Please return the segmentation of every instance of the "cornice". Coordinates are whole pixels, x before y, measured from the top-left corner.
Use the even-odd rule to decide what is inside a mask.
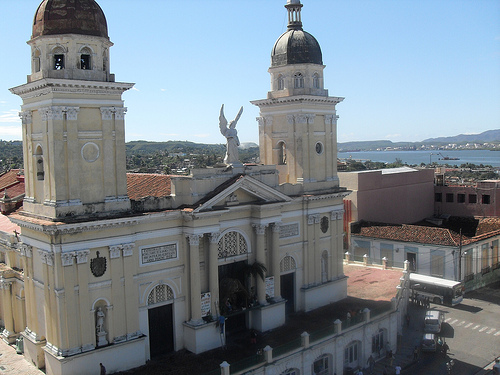
[[[267,99],[251,101],[251,103],[255,105],[260,107],[265,106],[273,106],[285,104],[296,103],[304,103],[327,104],[334,105],[340,103],[345,99],[342,97],[328,97],[309,95],[296,95],[298,96],[283,97],[279,98]]]
[[[115,228],[137,225],[141,218],[124,218],[103,220],[99,220],[88,222],[70,224],[58,223],[48,224],[47,220],[42,223],[38,223],[31,221],[23,220],[22,216],[11,217],[11,221],[22,227],[35,231],[42,232],[49,235],[61,235],[86,232],[93,231],[97,231]]]
[[[21,98],[26,99],[42,96],[51,93],[79,94],[112,95],[121,94],[134,86],[134,83],[110,82],[90,81],[63,79],[55,79],[46,78],[25,84],[9,89],[12,93],[20,96]]]

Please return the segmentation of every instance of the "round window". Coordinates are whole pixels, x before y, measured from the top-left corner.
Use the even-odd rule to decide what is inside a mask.
[[[323,146],[321,142],[317,142],[315,146],[315,151],[316,149],[317,154],[321,154],[323,151]]]

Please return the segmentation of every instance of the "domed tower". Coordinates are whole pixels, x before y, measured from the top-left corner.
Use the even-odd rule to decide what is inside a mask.
[[[110,74],[109,49],[113,44],[109,39],[105,15],[99,5],[93,0],[43,0],[35,13],[31,39],[27,42],[31,47],[31,73],[26,84],[14,88],[10,91],[20,96],[23,100],[21,117],[23,126],[23,143],[26,185],[24,208],[25,213],[57,220],[110,215],[129,210],[130,202],[127,196],[126,185],[124,123],[125,108],[121,96],[123,92],[131,88],[134,84],[114,82],[114,75]]]
[[[299,0],[288,0],[285,6],[288,12],[288,30],[280,36],[274,45],[271,54],[271,66],[269,70],[271,77],[271,88],[266,99],[251,102],[260,108],[259,127],[260,159],[265,165],[276,165],[280,173],[280,183],[304,183],[308,189],[320,189],[338,186],[336,161],[337,155],[336,132],[337,117],[335,106],[344,99],[337,97],[329,97],[324,85],[322,53],[319,43],[312,35],[303,30],[301,12],[303,6]]]

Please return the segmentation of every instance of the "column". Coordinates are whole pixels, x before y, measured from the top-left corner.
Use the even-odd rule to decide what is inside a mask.
[[[199,241],[200,235],[188,235],[189,247],[190,281],[190,292],[191,312],[191,316],[190,323],[197,325],[202,323],[201,312],[201,301],[200,266],[199,245]]]
[[[27,332],[34,341],[39,339],[38,335],[39,331],[36,298],[36,294],[33,279],[33,257],[32,259],[33,251],[32,246],[21,244],[21,253],[25,261],[25,265],[24,271],[25,277],[24,281],[25,289],[25,304],[27,319],[26,317]]]
[[[139,315],[137,306],[138,296],[138,289],[134,282],[134,275],[136,272],[136,258],[132,256],[135,245],[135,243],[122,244],[123,266],[123,273],[125,280],[124,286],[125,294],[125,313],[127,340],[135,339],[142,334],[139,328]]]
[[[274,300],[281,300],[281,291],[280,268],[280,262],[281,258],[279,242],[279,237],[281,222],[275,222],[272,227],[272,243],[271,247],[272,251],[272,273],[274,277]]]
[[[93,323],[93,315],[89,314],[90,306],[88,284],[89,280],[88,261],[88,257],[90,253],[90,250],[81,250],[76,252],[77,268],[77,277],[79,289],[78,293],[80,310],[80,331],[82,350],[84,352],[95,348],[95,331]]]
[[[104,196],[114,198],[118,195],[116,189],[116,172],[115,168],[116,148],[114,132],[114,119],[115,107],[101,107],[102,129],[102,143],[104,182]]]
[[[310,286],[314,284],[316,275],[316,244],[317,240],[315,230],[315,225],[319,220],[319,215],[307,215],[307,222],[308,225],[307,230],[307,241],[308,239],[306,254],[307,263],[304,264],[304,268],[307,268],[307,273],[308,277],[305,281],[306,286]]]
[[[210,236],[209,255],[209,289],[211,293],[211,312],[212,316],[216,316],[219,308],[218,304],[219,294],[218,266],[218,239],[221,233],[217,232],[214,232],[209,235]]]
[[[74,162],[73,167],[69,166],[66,169],[68,185],[67,187],[68,191],[67,195],[70,204],[82,204],[79,198],[80,194],[80,181],[79,176],[81,172],[76,166],[77,165],[77,161],[81,159],[81,145],[79,144],[78,133],[78,124],[77,120],[80,107],[66,107],[66,148],[67,160]]]
[[[256,261],[266,265],[265,250],[265,235],[266,225],[253,225],[255,229],[256,233]],[[257,288],[257,298],[260,305],[267,305],[266,296],[265,285],[265,281],[258,277],[256,278]]]
[[[1,333],[7,338],[14,333],[14,322],[12,308],[12,301],[11,290],[12,282],[7,281],[3,280],[0,283],[0,288],[2,291],[2,301],[4,316],[5,331]]]
[[[74,261],[76,254],[75,252],[71,252],[67,253],[61,253],[62,270],[64,282],[64,295],[61,302],[64,306],[62,317],[64,319],[63,336],[63,340],[61,347],[66,350],[75,350],[81,346],[79,323],[77,320],[78,313],[77,308],[78,305],[75,296],[76,272],[76,268]]]
[[[113,245],[109,247],[111,282],[111,300],[116,309],[111,309],[107,314],[108,318],[108,322],[116,322],[112,333],[109,328],[109,342],[114,343],[121,342],[126,340],[126,318],[124,313],[125,309],[124,297],[125,295],[121,280],[122,275],[123,277],[123,261],[121,256],[123,247],[122,245]]]
[[[344,210],[336,210],[331,212],[332,229],[331,232],[332,233],[331,240],[331,247],[333,252],[331,257],[332,261],[331,264],[332,274],[332,278],[340,277],[343,273],[343,214]]]

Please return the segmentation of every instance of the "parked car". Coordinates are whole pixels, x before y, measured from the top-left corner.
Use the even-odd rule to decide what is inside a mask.
[[[444,320],[444,315],[441,311],[435,310],[428,310],[425,315],[424,322],[424,332],[429,333],[438,333],[441,331],[441,327],[442,323]]]
[[[423,351],[432,352],[436,352],[438,347],[436,334],[430,333],[425,333],[422,340],[421,345],[421,350]]]

